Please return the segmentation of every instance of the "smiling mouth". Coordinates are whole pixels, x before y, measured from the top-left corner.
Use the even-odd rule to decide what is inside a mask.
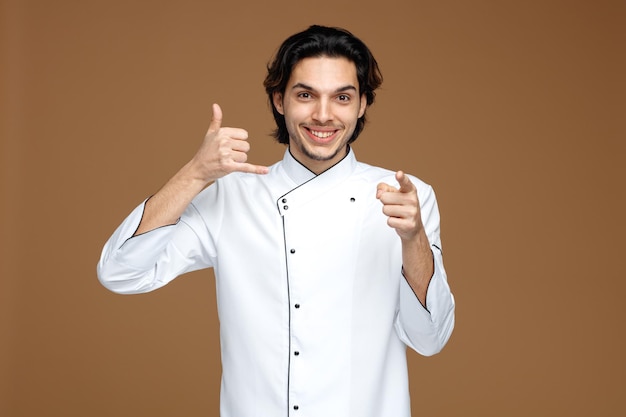
[[[325,141],[334,136],[338,131],[339,130],[316,130],[309,127],[306,128],[306,130],[309,134],[314,140],[318,140]]]
[[[310,130],[311,134],[322,139],[327,138],[334,134],[334,131],[326,131],[322,132],[318,131]]]

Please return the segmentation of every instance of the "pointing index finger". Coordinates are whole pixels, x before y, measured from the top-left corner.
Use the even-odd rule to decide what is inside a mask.
[[[415,189],[415,187],[406,174],[402,171],[398,171],[396,174],[396,179],[400,185],[400,187],[399,191],[404,193],[413,192]]]

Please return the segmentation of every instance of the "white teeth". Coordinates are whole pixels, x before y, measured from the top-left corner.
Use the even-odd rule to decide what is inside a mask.
[[[315,136],[321,138],[327,138],[331,136],[334,132],[325,132],[315,131],[311,130],[310,132]]]

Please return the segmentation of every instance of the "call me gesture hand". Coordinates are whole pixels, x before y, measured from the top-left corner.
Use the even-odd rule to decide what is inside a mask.
[[[134,235],[144,233],[162,226],[173,224],[179,219],[183,212],[196,195],[210,183],[228,174],[235,172],[244,172],[258,174],[265,174],[269,172],[269,167],[254,165],[247,162],[247,153],[250,149],[247,131],[239,128],[221,127],[223,117],[221,107],[217,104],[213,104],[213,114],[208,130],[200,147],[192,159],[175,174],[161,189],[146,202],[142,219]]]
[[[425,232],[421,218],[420,204],[415,186],[404,172],[398,171],[395,176],[400,186],[399,189],[384,183],[378,184],[376,195],[383,205],[382,211],[388,218],[387,222],[389,226],[395,229],[401,240],[402,245],[403,271],[407,281],[423,305],[426,306],[426,294],[430,280],[434,272],[433,256],[428,239]]]
[[[213,115],[202,145],[191,161],[192,170],[200,181],[204,181],[203,188],[207,184],[232,172],[244,172],[258,174],[265,174],[269,171],[267,167],[247,163],[247,153],[250,149],[247,131],[239,128],[221,127],[222,121],[222,110],[218,104],[213,104]]]

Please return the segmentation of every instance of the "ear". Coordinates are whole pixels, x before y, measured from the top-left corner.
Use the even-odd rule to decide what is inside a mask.
[[[282,94],[278,92],[274,92],[273,95],[273,102],[274,106],[278,112],[282,115],[284,115],[283,102],[283,98]]]
[[[361,95],[360,103],[360,107],[359,111],[358,118],[361,118],[365,113],[367,106],[367,98],[365,93]]]

